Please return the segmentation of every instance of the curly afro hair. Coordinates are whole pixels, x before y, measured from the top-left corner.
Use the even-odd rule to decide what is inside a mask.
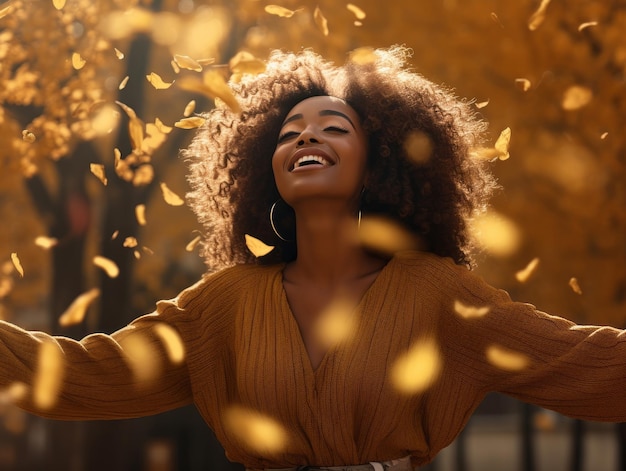
[[[483,210],[496,184],[483,162],[471,158],[470,150],[479,144],[486,125],[476,118],[469,105],[459,100],[450,92],[408,69],[406,63],[409,52],[405,47],[374,50],[371,61],[348,61],[344,66],[336,66],[311,51],[306,50],[296,54],[274,51],[269,58],[265,73],[245,77],[231,85],[243,111],[237,114],[222,105],[205,114],[207,120],[183,154],[190,166],[188,200],[205,231],[202,253],[209,268],[213,270],[240,263],[277,263],[291,261],[296,257],[295,243],[282,240],[274,233],[269,218],[270,208],[280,197],[274,181],[271,162],[282,122],[293,106],[308,97],[330,95],[344,99],[358,113],[369,136],[368,177],[361,205],[362,213],[383,215],[396,221],[420,238],[429,252],[454,259],[456,263],[472,266],[472,247],[467,220],[478,211]],[[246,247],[244,234],[249,234],[277,248],[258,260]],[[287,233],[294,221],[289,208],[281,206],[281,233]],[[421,144],[418,159],[413,149],[416,142]]]

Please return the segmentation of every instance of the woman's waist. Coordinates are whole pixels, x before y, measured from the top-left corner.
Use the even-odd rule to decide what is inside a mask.
[[[285,468],[246,469],[248,471],[413,471],[410,456],[393,460],[378,462],[373,462],[357,465],[331,466],[313,466],[307,465]]]

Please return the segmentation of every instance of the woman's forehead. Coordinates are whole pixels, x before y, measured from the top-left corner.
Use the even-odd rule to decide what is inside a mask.
[[[356,120],[360,121],[359,116],[353,108],[343,99],[333,96],[313,96],[305,99],[296,104],[287,114],[287,118],[295,114],[311,112],[315,113],[324,110],[336,110],[347,114]]]

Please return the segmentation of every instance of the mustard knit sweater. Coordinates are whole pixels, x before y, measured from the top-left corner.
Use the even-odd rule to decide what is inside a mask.
[[[282,284],[282,266],[238,266],[211,274],[170,301],[158,302],[156,312],[142,317],[112,335],[94,334],[78,341],[25,331],[8,323],[0,323],[0,387],[19,381],[31,386],[36,369],[39,344],[51,341],[64,352],[61,392],[53,408],[37,408],[29,392],[18,404],[36,414],[62,419],[113,419],[150,415],[193,402],[225,448],[229,458],[251,468],[281,468],[306,464],[332,466],[387,460],[410,455],[417,466],[428,462],[456,437],[487,392],[496,391],[575,417],[592,420],[626,421],[626,334],[610,327],[577,326],[564,319],[548,315],[527,304],[512,302],[505,292],[494,289],[466,269],[449,260],[418,252],[404,252],[392,258],[366,293],[354,314],[356,325],[353,337],[329,351],[317,369],[313,370],[296,323],[290,311]],[[134,335],[150,341],[150,363],[158,365],[158,380],[137,375],[127,357]],[[162,323],[177,330],[186,348],[185,362],[176,364],[158,332]],[[410,391],[398,387],[394,377],[414,373],[420,378]],[[233,411],[254,411],[253,419],[232,427]],[[281,439],[275,447],[271,442],[256,447],[253,439],[277,432]],[[405,361],[410,351],[418,365]]]

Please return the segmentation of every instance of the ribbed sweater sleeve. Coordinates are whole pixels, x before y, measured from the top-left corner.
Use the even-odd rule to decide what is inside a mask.
[[[505,291],[495,289],[463,267],[443,264],[445,269],[437,271],[432,283],[448,287],[447,307],[441,319],[449,365],[453,373],[485,392],[497,391],[569,416],[587,420],[626,422],[626,335],[624,331],[606,326],[579,326],[563,318],[547,314],[526,303],[513,302]],[[476,312],[463,308],[477,308]]]

